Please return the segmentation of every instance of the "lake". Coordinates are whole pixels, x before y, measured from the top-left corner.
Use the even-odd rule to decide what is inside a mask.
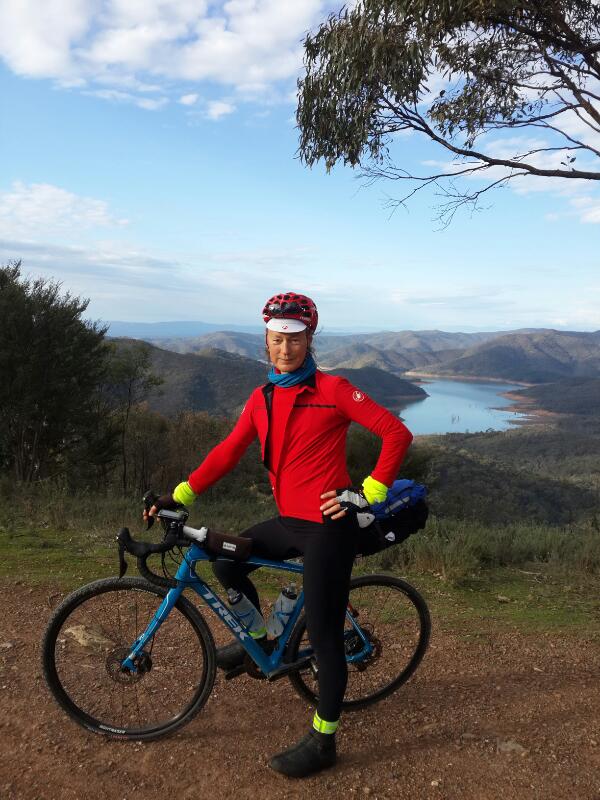
[[[423,383],[422,388],[430,395],[423,400],[412,403],[402,408],[400,413],[408,428],[415,434],[442,434],[450,432],[473,432],[489,430],[507,430],[518,420],[525,419],[526,415],[510,410],[514,405],[511,400],[501,396],[501,393],[523,388],[513,384],[433,379],[429,382]]]

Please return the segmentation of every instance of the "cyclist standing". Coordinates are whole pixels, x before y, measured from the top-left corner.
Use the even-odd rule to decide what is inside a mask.
[[[276,561],[303,556],[306,625],[318,666],[319,700],[310,732],[295,745],[272,757],[269,763],[274,770],[291,777],[303,777],[335,764],[336,756],[335,736],[347,681],[347,668],[344,645],[344,626],[350,578],[356,550],[358,526],[353,509],[385,499],[387,489],[395,479],[413,436],[400,420],[346,380],[318,370],[312,354],[312,339],[319,319],[315,303],[306,295],[289,292],[275,295],[264,305],[263,318],[266,324],[266,347],[271,366],[268,383],[252,393],[231,433],[210,452],[198,468],[170,494],[160,498],[150,513],[175,503],[187,505],[236,465],[251,442],[258,436],[280,516],[257,524],[240,534],[253,540],[253,554]],[[338,489],[350,485],[346,462],[346,434],[351,421],[359,423],[381,438],[382,446],[376,467],[363,481],[361,491]],[[216,561],[214,571],[223,586],[243,593],[260,610],[260,600],[248,574],[258,567],[240,562]],[[246,652],[237,640],[217,652],[217,666],[229,671],[242,663]],[[256,638],[267,635],[260,630]]]

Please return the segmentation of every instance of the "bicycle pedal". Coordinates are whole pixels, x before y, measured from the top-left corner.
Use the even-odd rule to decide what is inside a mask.
[[[279,669],[267,676],[268,681],[274,681],[287,676],[291,673],[310,667],[314,657],[312,656],[307,656],[295,662],[281,666]]]

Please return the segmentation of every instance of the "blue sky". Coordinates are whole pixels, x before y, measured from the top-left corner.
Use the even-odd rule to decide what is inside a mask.
[[[95,318],[139,321],[188,320],[253,324],[267,296],[288,289],[310,293],[318,303],[324,329],[407,329],[486,330],[526,327],[600,329],[600,192],[590,185],[566,186],[554,182],[522,184],[490,195],[491,209],[472,215],[465,210],[443,231],[434,220],[436,198],[425,194],[390,216],[384,200],[397,189],[383,182],[366,189],[349,168],[306,170],[296,158],[295,81],[301,68],[301,36],[323,18],[330,5],[316,0],[232,0],[222,3],[182,0],[62,0],[50,4],[29,0],[17,4],[0,1],[0,88],[3,112],[0,122],[0,262],[22,257],[25,273],[59,279],[71,292],[90,298],[89,313]],[[395,157],[420,169],[424,161],[444,157],[413,136],[397,139]]]

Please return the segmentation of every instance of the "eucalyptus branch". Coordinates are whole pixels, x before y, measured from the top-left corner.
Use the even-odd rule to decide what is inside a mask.
[[[338,161],[361,168],[363,179],[384,178],[414,182],[412,189],[399,199],[402,205],[426,186],[450,199],[450,208],[466,199],[474,205],[491,190],[518,177],[545,177],[600,181],[600,147],[592,137],[600,133],[600,11],[596,0],[553,0],[552,4],[529,0],[519,5],[461,0],[356,0],[356,4],[329,18],[305,44],[306,78],[299,82],[298,121],[301,159],[310,166],[322,159],[330,170]],[[438,145],[457,162],[446,170],[417,175],[401,163],[397,169],[390,167],[390,134],[408,130]],[[523,132],[527,130],[546,133],[539,146],[517,142],[512,156],[501,157],[493,150],[493,132]],[[455,184],[476,176],[485,180],[487,170],[498,168],[502,176],[488,172],[489,182],[483,187],[454,189]],[[540,156],[563,153],[565,163],[553,169],[536,163]],[[427,89],[435,71],[449,82],[435,97]],[[571,130],[574,121],[590,132],[590,136]],[[574,169],[575,157],[585,152],[587,160]],[[407,148],[398,150],[403,158]]]

